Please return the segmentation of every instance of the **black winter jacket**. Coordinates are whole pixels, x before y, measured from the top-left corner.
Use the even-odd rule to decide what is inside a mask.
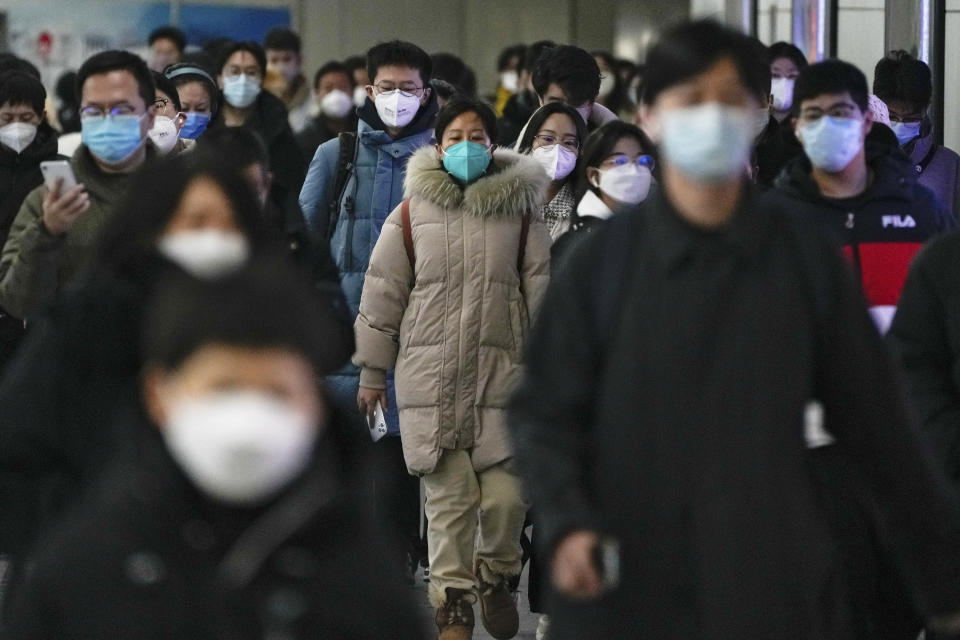
[[[365,456],[344,446],[354,425],[334,414],[318,444],[313,465],[269,504],[255,508],[236,508],[217,503],[202,495],[187,479],[149,425],[129,428],[144,435],[137,459],[113,469],[85,500],[40,545],[27,578],[15,596],[5,637],[22,640],[85,639],[148,640],[229,638],[238,640],[268,638],[351,640],[416,640],[424,638],[411,591],[401,583],[400,567],[388,561],[380,538],[362,511],[368,497],[356,488],[362,486]]]
[[[914,169],[899,152],[867,145],[867,161],[874,177],[865,194],[849,199],[831,199],[823,197],[811,176],[811,166],[806,156],[800,156],[789,163],[776,181],[775,187],[764,195],[764,203],[793,211],[806,221],[824,230],[838,242],[854,266],[867,299],[875,322],[883,332],[888,328],[912,259],[927,240],[955,226],[953,216],[929,190],[919,184]]]

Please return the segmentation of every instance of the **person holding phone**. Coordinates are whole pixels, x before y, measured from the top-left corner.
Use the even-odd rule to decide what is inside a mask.
[[[155,111],[155,86],[145,62],[134,54],[122,51],[107,51],[91,56],[79,69],[77,79],[83,142],[69,162],[75,185],[65,190],[62,176],[50,184],[38,187],[27,195],[13,222],[0,259],[0,306],[17,318],[28,319],[55,300],[59,292],[91,258],[96,237],[112,215],[114,206],[126,190],[130,174],[156,153],[154,147],[147,143],[147,132],[153,127]]]

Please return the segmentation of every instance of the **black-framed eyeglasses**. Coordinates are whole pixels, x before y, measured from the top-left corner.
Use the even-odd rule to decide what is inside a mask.
[[[170,104],[170,100],[166,98],[156,98],[153,103],[155,107],[159,110],[165,109],[168,104]]]
[[[372,85],[376,90],[376,94],[388,94],[398,90],[406,97],[422,97],[425,87],[421,86],[419,87],[412,83],[402,83],[398,86],[391,82],[382,82]]]

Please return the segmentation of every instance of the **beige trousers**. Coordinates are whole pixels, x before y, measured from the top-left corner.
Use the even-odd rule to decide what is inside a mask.
[[[430,602],[438,609],[446,600],[446,588],[453,588],[473,591],[478,585],[478,577],[487,582],[495,582],[502,576],[508,577],[517,575],[521,567],[520,535],[527,509],[519,478],[500,464],[478,473],[474,470],[469,452],[465,450],[444,450],[435,471],[423,477],[426,497],[425,512],[428,519],[427,533],[430,565]],[[476,576],[474,572],[478,562],[482,576]]]

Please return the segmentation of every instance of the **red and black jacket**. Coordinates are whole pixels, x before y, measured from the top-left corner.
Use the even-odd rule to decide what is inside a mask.
[[[840,243],[855,269],[867,299],[873,317],[881,331],[885,332],[891,320],[912,259],[927,240],[956,226],[953,216],[932,192],[918,183],[915,172],[907,159],[896,152],[867,146],[867,161],[872,173],[872,180],[866,192],[854,198],[840,199],[824,198],[811,176],[811,166],[805,155],[795,159],[783,171],[766,197],[818,225]]]

